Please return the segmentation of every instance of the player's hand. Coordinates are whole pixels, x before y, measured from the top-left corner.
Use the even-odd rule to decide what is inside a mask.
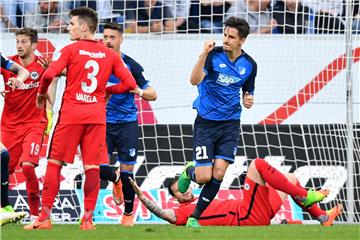
[[[13,92],[14,90],[22,87],[24,83],[20,80],[17,78],[11,77],[13,78],[9,78],[8,82],[5,84],[8,86],[12,89]]]
[[[37,108],[41,109],[45,107],[46,103],[46,101],[48,101],[52,104],[51,100],[48,94],[47,93],[43,94],[37,93],[37,95],[36,104]]]
[[[135,89],[130,91],[132,93],[140,96],[141,97],[142,97],[144,90],[140,89],[142,88],[136,87]]]
[[[254,98],[253,96],[248,93],[250,92],[245,92],[245,94],[243,96],[243,106],[246,108],[251,108],[254,102]]]
[[[42,57],[38,59],[37,63],[41,65],[43,67],[41,68],[47,69],[49,66],[52,60],[51,59],[51,58],[44,56],[46,57]]]
[[[206,55],[212,51],[214,49],[215,45],[215,41],[213,40],[206,40],[204,44],[203,53],[203,54],[207,54]]]
[[[49,135],[51,128],[52,130],[53,120],[53,111],[49,110],[46,110],[48,123],[47,126],[46,130],[45,131],[45,135]]]
[[[139,199],[143,196],[143,194],[140,188],[134,180],[129,177],[129,180],[135,192]]]
[[[1,96],[4,97],[5,97],[6,93],[7,93],[11,92],[7,90],[4,90],[0,92]]]

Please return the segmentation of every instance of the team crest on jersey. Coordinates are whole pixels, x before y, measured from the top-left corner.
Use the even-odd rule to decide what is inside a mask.
[[[30,78],[33,80],[37,80],[39,77],[39,73],[35,71],[34,71],[30,73]]]
[[[244,189],[246,190],[250,190],[250,185],[247,183],[244,184]]]
[[[246,68],[242,67],[239,67],[238,70],[240,75],[244,75],[246,72]]]
[[[129,148],[129,156],[134,157],[136,153],[136,152],[135,148],[131,148],[130,150]]]

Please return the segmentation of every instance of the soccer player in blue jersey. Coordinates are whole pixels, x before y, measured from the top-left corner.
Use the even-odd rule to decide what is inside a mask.
[[[9,173],[8,167],[10,158],[7,148],[0,141],[1,160],[0,158],[1,164],[1,198],[0,221],[0,225],[17,222],[24,218],[27,214],[24,212],[15,212],[10,204],[8,195]],[[8,81],[13,89],[20,85],[29,77],[30,73],[23,67],[17,63],[0,54],[1,58],[0,63],[1,61],[1,68],[12,72],[18,75],[16,78],[10,78]],[[5,90],[0,93],[4,96],[8,92]]]
[[[215,47],[215,42],[211,40],[207,40],[197,62],[192,70],[190,82],[198,87],[199,94],[193,104],[198,113],[194,125],[193,148],[193,161],[188,163],[178,182],[179,191],[183,193],[188,189],[191,180],[200,184],[204,184],[197,205],[188,221],[186,226],[191,227],[200,227],[198,220],[202,214],[217,194],[226,171],[229,165],[234,162],[238,142],[240,133],[240,116],[242,109],[240,102],[240,89],[242,92],[242,103],[244,107],[249,108],[253,105],[254,84],[257,71],[257,64],[249,55],[241,49],[249,33],[249,25],[245,20],[231,16],[224,24],[223,47]]]
[[[100,176],[102,180],[109,180],[114,183],[113,192],[114,201],[117,205],[121,205],[123,201],[125,206],[121,224],[124,226],[133,226],[134,219],[133,214],[133,209],[135,193],[128,178],[134,179],[133,172],[137,157],[138,139],[138,132],[137,109],[134,98],[134,94],[138,95],[148,101],[155,101],[158,95],[144,74],[144,70],[140,64],[125,54],[120,51],[120,47],[123,40],[123,29],[119,24],[113,23],[108,23],[104,25],[103,39],[104,43],[107,47],[112,48],[121,55],[122,59],[129,69],[134,77],[138,86],[135,90],[130,93],[112,95],[109,100],[106,108],[107,110],[106,120],[107,124],[107,131],[106,135],[107,141],[108,154],[111,155],[114,150],[117,149],[118,155],[117,159],[120,163],[120,174],[107,165],[100,166]],[[116,84],[120,81],[112,75],[108,84]]]

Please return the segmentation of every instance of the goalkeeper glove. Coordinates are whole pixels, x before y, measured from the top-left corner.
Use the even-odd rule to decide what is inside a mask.
[[[45,135],[49,135],[51,129],[53,124],[53,111],[51,110],[46,110],[48,122],[45,132]]]

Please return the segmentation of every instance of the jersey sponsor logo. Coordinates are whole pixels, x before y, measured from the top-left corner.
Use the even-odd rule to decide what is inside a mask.
[[[95,96],[91,96],[86,94],[80,93],[76,93],[76,100],[79,101],[88,103],[92,103],[97,102],[97,100]]]
[[[25,83],[21,85],[18,89],[21,90],[26,90],[36,88],[40,87],[39,86],[39,82],[33,82],[29,83]]]
[[[92,58],[104,58],[106,57],[105,53],[101,52],[91,52],[84,50],[79,50],[79,55],[86,55],[91,57]]]
[[[33,80],[37,80],[39,77],[40,76],[38,72],[34,71],[30,73],[30,78]]]
[[[228,85],[236,83],[242,80],[239,78],[221,73],[218,76],[217,80],[215,81],[219,84],[224,86],[228,86]]]
[[[246,72],[246,68],[244,67],[239,67],[238,70],[240,75],[244,75]]]

